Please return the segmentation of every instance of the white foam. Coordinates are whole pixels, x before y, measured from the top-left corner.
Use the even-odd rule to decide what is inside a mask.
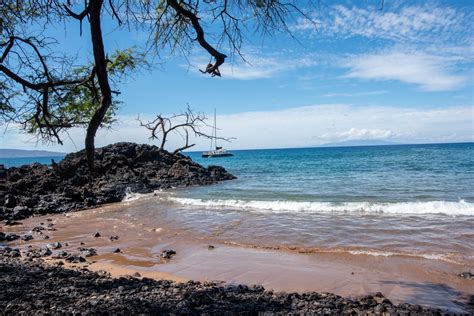
[[[392,252],[388,251],[364,250],[350,250],[349,253],[353,255],[364,255],[380,257],[402,256],[411,257],[422,258],[432,260],[439,260],[454,263],[459,263],[455,259],[451,258],[451,256],[443,254],[425,253],[410,253]]]
[[[130,188],[128,186],[125,191],[125,196],[122,200],[122,202],[130,202],[144,198],[150,198],[154,196],[166,195],[167,196],[171,194],[161,189],[156,190],[151,193],[138,193],[132,192]]]
[[[127,187],[125,193],[126,193],[124,199],[123,197],[122,202],[129,202],[137,200],[144,197],[148,195],[149,194],[144,194],[136,193],[132,192],[130,188]]]
[[[243,209],[251,211],[281,213],[293,212],[310,213],[347,212],[372,213],[403,214],[437,214],[474,216],[474,203],[469,203],[462,200],[458,202],[444,201],[414,202],[383,203],[361,202],[347,202],[343,203],[321,202],[276,201],[265,201],[249,200],[251,201],[228,199],[223,200],[217,199],[205,200],[201,199],[181,198],[168,196],[164,199],[178,204],[208,208],[229,209]]]

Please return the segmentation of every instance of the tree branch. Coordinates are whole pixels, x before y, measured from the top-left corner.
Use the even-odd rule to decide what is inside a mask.
[[[197,35],[196,39],[203,48],[211,55],[215,58],[215,64],[209,64],[203,72],[201,69],[201,72],[210,74],[214,76],[220,76],[219,67],[224,63],[227,56],[224,54],[218,51],[206,41],[203,29],[200,24],[199,19],[194,13],[189,10],[185,8],[179,3],[175,0],[167,0],[168,5],[169,5],[179,14],[189,19]]]

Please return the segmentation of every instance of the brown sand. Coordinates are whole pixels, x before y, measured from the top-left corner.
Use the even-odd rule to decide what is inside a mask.
[[[31,218],[24,221],[22,226],[2,226],[1,231],[23,234],[42,223],[46,226],[52,222],[57,231],[44,231],[51,239],[45,240],[33,232],[35,239],[28,242],[19,241],[14,244],[21,247],[34,246],[44,246],[49,243],[57,241],[70,244],[60,249],[70,252],[77,252],[77,247],[96,248],[99,255],[87,259],[95,262],[87,266],[91,270],[105,270],[115,276],[132,274],[138,272],[141,276],[158,279],[162,278],[183,281],[189,279],[202,280],[219,280],[233,283],[262,284],[268,289],[279,291],[300,292],[307,291],[330,292],[345,296],[356,296],[379,291],[395,303],[405,302],[434,307],[449,308],[455,312],[458,307],[456,301],[462,301],[472,294],[473,282],[456,277],[457,273],[469,270],[469,267],[442,261],[405,257],[389,257],[362,255],[353,255],[346,253],[311,253],[307,254],[286,250],[259,249],[235,246],[219,243],[197,236],[191,236],[179,231],[167,229],[165,223],[160,227],[149,228],[144,222],[130,221],[120,216],[119,209],[124,205],[118,204],[96,209],[67,214]],[[163,249],[174,249],[177,253],[171,260],[165,260],[159,256]],[[119,239],[115,241],[108,240],[111,235],[118,235]],[[96,231],[100,232],[101,237],[92,237]],[[112,253],[117,248],[121,248],[121,253]],[[214,249],[207,249],[212,242]]]

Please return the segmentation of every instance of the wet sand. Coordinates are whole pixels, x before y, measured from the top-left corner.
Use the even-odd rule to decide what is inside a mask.
[[[265,288],[277,291],[298,292],[310,291],[327,292],[353,297],[370,293],[381,292],[395,303],[403,302],[447,309],[453,312],[462,312],[467,310],[466,302],[473,293],[473,282],[456,276],[460,272],[472,270],[469,266],[422,258],[369,256],[344,253],[298,253],[299,249],[262,249],[232,245],[215,241],[208,237],[190,236],[187,232],[173,229],[166,225],[166,219],[160,227],[149,227],[145,218],[141,220],[132,219],[121,211],[127,207],[127,203],[120,203],[101,208],[73,213],[51,216],[36,217],[25,220],[18,226],[2,226],[1,231],[22,234],[28,233],[34,226],[54,224],[55,231],[44,231],[50,238],[46,241],[37,234],[31,233],[36,238],[28,242],[18,241],[12,244],[20,247],[41,246],[57,241],[69,244],[60,249],[70,252],[77,252],[77,247],[96,248],[99,255],[88,258],[92,263],[87,265],[90,270],[104,270],[116,276],[137,273],[144,277],[182,281],[191,279],[203,281],[210,280],[231,283],[262,284]],[[159,257],[163,249],[173,249],[178,253],[169,260]],[[120,236],[118,240],[112,241],[108,238],[114,235]],[[100,232],[101,237],[93,237],[94,232]],[[121,249],[121,253],[112,253],[117,248]],[[211,243],[214,249],[207,248]]]

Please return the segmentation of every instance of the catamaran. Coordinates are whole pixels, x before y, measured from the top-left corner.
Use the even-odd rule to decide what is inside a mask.
[[[216,115],[216,109],[214,112],[214,120],[213,133],[211,139],[211,143],[210,150],[202,153],[202,157],[208,158],[229,157],[234,156],[233,154],[229,152],[221,146],[217,146],[217,136]]]

